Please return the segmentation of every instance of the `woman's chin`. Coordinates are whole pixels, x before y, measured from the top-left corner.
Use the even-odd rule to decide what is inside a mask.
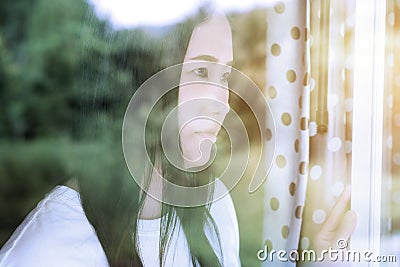
[[[186,163],[186,167],[189,168],[208,167],[210,164],[210,159],[212,151],[213,143],[208,144],[210,145],[202,145],[201,148],[201,152],[200,154],[197,150],[196,154],[191,157],[186,159],[185,161]]]

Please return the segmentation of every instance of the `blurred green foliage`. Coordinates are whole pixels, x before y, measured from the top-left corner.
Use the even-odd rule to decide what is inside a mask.
[[[98,19],[89,5],[81,0],[42,0],[22,1],[5,0],[1,2],[2,18],[0,26],[0,105],[3,111],[0,118],[0,136],[4,138],[28,140],[48,136],[71,136],[75,138],[82,138],[93,133],[92,128],[93,122],[103,115],[120,118],[133,91],[154,68],[154,50],[157,46],[155,39],[144,38],[142,29],[116,32],[105,22]],[[16,22],[14,17],[24,17],[23,22]],[[88,125],[91,130],[86,130]],[[81,116],[83,111],[85,116]]]
[[[0,242],[4,242],[9,236],[10,232],[16,225],[16,220],[21,219],[33,208],[33,204],[38,201],[37,197],[44,194],[51,189],[51,185],[54,185],[66,176],[65,167],[59,157],[59,154],[49,142],[43,143],[36,143],[32,145],[3,143],[0,146],[0,194],[1,198],[0,213]]]
[[[100,178],[112,175],[129,175],[125,166],[121,166],[122,158],[120,134],[124,111],[133,93],[143,81],[157,71],[160,42],[163,33],[172,27],[158,29],[138,28],[127,30],[115,30],[107,22],[97,18],[91,6],[83,0],[1,0],[0,5],[0,232],[0,246],[6,241],[14,229],[43,196],[53,187],[72,177],[89,174]],[[241,258],[243,266],[259,266],[255,254],[261,245],[263,198],[262,191],[249,197],[247,193],[248,181],[240,184],[232,193],[239,218],[241,239]],[[241,52],[235,51],[235,60],[238,67],[257,82],[257,77],[264,77],[264,64],[265,54],[253,54],[258,51],[265,52],[265,29],[261,27],[258,34],[250,36],[248,26],[254,30],[258,21],[265,21],[264,12],[231,16],[235,38],[234,45]],[[263,87],[263,79],[258,86]]]

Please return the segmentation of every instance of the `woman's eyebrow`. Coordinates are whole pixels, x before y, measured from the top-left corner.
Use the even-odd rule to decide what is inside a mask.
[[[218,63],[218,59],[216,57],[209,55],[201,55],[197,56],[189,59],[192,60],[201,60],[208,61],[216,63]],[[233,65],[233,61],[230,61],[224,64],[227,65],[231,66]]]

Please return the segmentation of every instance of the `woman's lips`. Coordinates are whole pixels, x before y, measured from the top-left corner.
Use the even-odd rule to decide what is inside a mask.
[[[194,133],[196,134],[203,138],[204,139],[208,139],[212,141],[212,142],[216,142],[217,137],[217,133],[213,132],[201,131],[196,132]]]

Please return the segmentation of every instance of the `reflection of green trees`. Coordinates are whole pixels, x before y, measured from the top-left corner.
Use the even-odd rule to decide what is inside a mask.
[[[1,2],[0,38],[1,104],[3,112],[0,118],[0,136],[15,139],[31,139],[44,136],[57,136],[64,135],[79,137],[86,132],[84,128],[88,125],[85,121],[76,121],[80,117],[81,107],[85,107],[85,118],[91,121],[99,114],[121,117],[121,113],[127,99],[143,77],[136,77],[144,73],[149,73],[155,60],[153,51],[156,47],[140,30],[113,32],[107,24],[94,16],[91,8],[84,1],[78,0],[65,1],[57,0],[11,1],[7,0]]]
[[[4,112],[0,123],[2,127],[0,133],[3,137],[12,138],[34,138],[40,135],[49,135],[54,133],[56,129],[65,130],[70,126],[75,111],[72,104],[78,98],[72,89],[75,85],[74,81],[77,77],[80,60],[80,49],[79,36],[82,26],[83,15],[81,10],[84,5],[78,1],[47,1],[43,0],[31,1],[8,1],[2,1],[2,17],[6,19],[0,23],[4,46],[7,50],[12,64],[1,64],[5,71],[4,80],[8,82],[1,89],[5,96],[0,99]],[[18,18],[24,18],[20,22]]]

